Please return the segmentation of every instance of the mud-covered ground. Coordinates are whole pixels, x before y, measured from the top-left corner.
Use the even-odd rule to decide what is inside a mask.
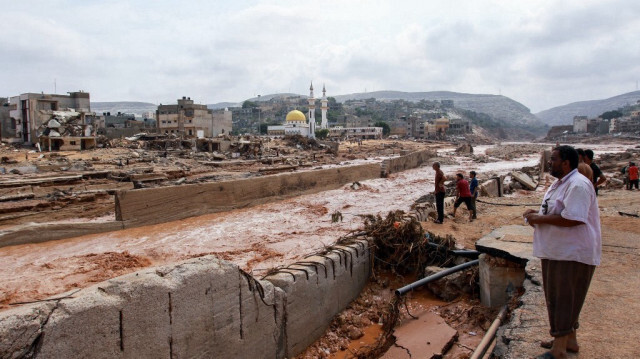
[[[385,141],[341,142],[338,153],[334,153],[323,146],[306,149],[295,141],[282,139],[272,139],[268,140],[252,138],[259,151],[242,148],[232,149],[224,156],[216,152],[199,152],[192,149],[178,149],[166,151],[140,149],[141,143],[121,140],[123,147],[103,148],[81,151],[38,152],[28,149],[0,144],[0,228],[23,223],[78,220],[87,221],[96,219],[105,220],[115,220],[114,190],[141,187],[166,186],[237,179],[265,175],[280,172],[279,168],[284,168],[288,171],[305,171],[324,166],[336,166],[375,161],[420,149],[437,146],[439,144],[408,141]],[[7,186],[6,182],[75,175],[83,175],[83,179],[46,183],[38,186],[34,192],[29,184]],[[35,193],[33,197],[10,200],[11,196],[24,193]],[[148,180],[155,176],[158,180]]]
[[[237,264],[245,270],[259,277],[275,266],[291,263],[334,242],[343,235],[362,227],[362,214],[382,214],[395,209],[407,211],[415,200],[433,190],[434,173],[429,165],[385,178],[366,181],[357,186],[347,185],[340,189],[235,211],[209,215],[168,223],[116,232],[72,238],[44,243],[0,248],[0,309],[45,298],[146,267],[172,263],[212,253]],[[537,165],[539,153],[525,153],[508,160],[501,160],[489,155],[490,145],[476,147],[473,154],[455,154],[453,145],[408,142],[366,141],[361,144],[344,144],[337,156],[323,154],[327,159],[326,165],[375,161],[410,150],[438,146],[445,173],[452,178],[456,172],[478,171],[480,181],[495,174],[504,174],[513,169]],[[463,205],[456,218],[447,217],[443,226],[424,221],[424,229],[440,236],[453,235],[460,247],[473,248],[476,240],[496,228],[506,224],[522,224],[522,211],[538,206],[545,188],[553,179],[543,179],[536,191],[519,190],[505,198],[480,198],[478,205],[478,220],[469,223]],[[380,328],[380,314],[396,285],[392,282],[379,280],[371,283],[349,310],[339,316],[324,338],[309,349],[312,357],[340,353],[346,355],[360,345],[361,338],[376,338]],[[408,301],[409,313],[422,305],[438,313],[461,334],[449,357],[465,357],[479,341],[493,313],[479,310],[473,297],[446,303],[425,292],[415,301]],[[99,200],[73,203],[63,206],[22,210],[24,218],[0,221],[0,227],[32,221],[59,221],[112,220],[113,206],[108,196]],[[621,184],[611,181],[611,185],[601,191],[602,220],[625,228],[637,226],[635,217],[620,216],[618,212],[639,213],[636,205],[626,205],[625,196],[638,193],[621,190]],[[620,155],[633,144],[594,145],[597,154],[607,161],[602,166],[609,178],[621,177],[617,170],[620,164],[636,157],[634,153]],[[102,150],[65,154],[70,160],[99,157],[93,167],[100,170],[97,162],[105,163],[105,168],[132,152],[129,148]],[[4,148],[3,156],[17,160],[25,157],[25,153]],[[342,212],[343,221],[335,223],[331,220],[331,213]],[[190,169],[194,179],[205,175]],[[478,155],[489,160],[477,162]],[[11,178],[29,176],[13,174]],[[603,155],[608,152],[619,153],[614,155]],[[239,173],[248,173],[244,167]],[[262,165],[253,164],[255,170]]]

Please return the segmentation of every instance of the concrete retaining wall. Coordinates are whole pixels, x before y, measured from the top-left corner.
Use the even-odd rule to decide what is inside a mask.
[[[380,176],[380,164],[366,164],[355,166],[343,167],[303,172],[290,173],[239,180],[211,183],[122,191],[116,193],[116,219],[125,222],[125,227],[145,225],[166,222],[196,216],[256,205],[284,198],[338,188],[346,183],[376,178]]]
[[[436,157],[436,152],[432,150],[422,150],[420,151],[413,152],[407,155],[384,160],[381,166],[381,176],[385,177],[392,173],[396,173],[410,169],[416,168],[423,164],[428,162],[432,158]]]
[[[193,358],[282,358],[295,355],[323,334],[331,318],[345,308],[360,292],[369,277],[369,251],[364,242],[335,250],[325,255],[310,258],[304,263],[294,265],[271,276],[269,280],[257,280],[239,270],[237,266],[210,256],[198,258],[176,265],[144,270],[109,280],[79,291],[63,294],[53,299],[0,312],[0,358]]]
[[[349,303],[358,297],[370,275],[370,253],[366,242],[359,242],[354,245],[346,247],[339,247],[325,255],[308,257],[305,262],[291,266],[265,278],[279,288],[283,289],[286,295],[287,302],[286,307],[286,356],[290,358],[302,352],[325,332],[334,316],[347,307]]]
[[[47,241],[73,237],[89,234],[114,231],[124,229],[123,222],[116,221],[110,222],[97,222],[75,223],[30,223],[14,226],[6,229],[0,230],[0,247],[32,243],[38,243]]]

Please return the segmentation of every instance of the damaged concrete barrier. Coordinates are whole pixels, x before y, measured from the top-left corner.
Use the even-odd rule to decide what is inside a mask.
[[[503,181],[504,177],[494,177],[485,181],[479,185],[478,190],[479,194],[484,197],[501,197],[503,194]]]
[[[369,278],[370,266],[370,252],[366,243],[362,241],[348,246],[336,246],[327,253],[311,257],[269,276],[267,280],[258,280],[243,272],[235,265],[211,256],[200,257],[180,264],[147,269],[112,279],[84,289],[59,295],[41,302],[22,306],[0,312],[0,358],[286,358],[299,353],[324,334],[332,318],[357,297]]]
[[[312,171],[281,174],[231,181],[144,189],[116,192],[116,220],[125,221],[124,226],[129,227],[160,223],[196,216],[266,203],[274,200],[339,188],[346,183],[376,178],[380,176],[380,164],[367,164],[355,166],[334,168]]]
[[[284,307],[283,292],[266,281],[258,281],[245,275],[234,265],[209,256],[199,258],[177,265],[144,270],[110,280],[74,293],[67,293],[66,298],[0,312],[0,358],[29,357],[54,358],[155,358],[222,357],[282,358],[283,324]]]
[[[515,294],[518,288],[522,287],[525,277],[525,273],[524,266],[501,258],[490,256],[486,254],[479,255],[480,298],[482,304],[488,307],[497,308],[507,303],[510,295]]]
[[[484,236],[476,242],[476,250],[483,253],[480,257],[479,271],[480,281],[480,298],[483,305],[490,307],[498,307],[506,303],[509,298],[508,290],[515,291],[522,287],[525,279],[525,267],[529,261],[536,259],[532,255],[532,246],[533,230],[530,226],[508,225],[496,229],[492,232]]]
[[[436,152],[432,150],[422,150],[398,157],[386,159],[382,162],[381,169],[381,177],[387,177],[389,174],[401,172],[406,170],[416,168],[423,164],[428,162],[429,159],[436,157]]]
[[[111,222],[98,222],[76,223],[29,223],[15,226],[0,230],[0,247],[30,243],[37,243],[64,238],[72,237],[94,233],[99,233],[120,230],[124,228],[122,222],[115,221]]]
[[[283,289],[286,295],[286,357],[293,357],[302,352],[325,332],[334,316],[346,308],[350,302],[357,298],[367,282],[370,274],[370,252],[366,241],[359,241],[353,245],[336,247],[327,254],[308,257],[305,261],[281,270],[265,278],[279,288]]]

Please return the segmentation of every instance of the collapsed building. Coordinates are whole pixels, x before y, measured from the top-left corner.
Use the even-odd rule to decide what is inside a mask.
[[[48,143],[49,139],[53,139],[53,147],[63,147],[68,146],[73,148],[86,146],[90,147],[95,144],[92,126],[87,125],[86,117],[90,115],[90,94],[82,91],[68,93],[70,95],[25,93],[18,96],[11,97],[9,103],[10,130],[2,134],[2,139],[6,142],[29,145],[34,145],[44,140]]]

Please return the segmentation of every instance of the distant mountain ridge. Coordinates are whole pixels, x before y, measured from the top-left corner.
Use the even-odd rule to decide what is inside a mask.
[[[122,101],[120,102],[91,102],[91,111],[100,114],[110,112],[113,116],[119,112],[129,114],[141,115],[145,112],[155,112],[158,107],[156,104],[143,102]]]
[[[380,91],[359,93],[334,96],[338,102],[343,102],[350,99],[357,100],[372,98],[379,100],[403,100],[415,102],[422,100],[432,101],[453,100],[455,107],[480,113],[488,114],[497,119],[512,123],[517,123],[531,125],[544,125],[541,121],[531,113],[529,108],[518,102],[502,95],[476,94],[472,94],[444,91],[422,92]]]
[[[598,116],[607,111],[615,110],[626,105],[635,105],[640,98],[640,91],[634,91],[606,99],[585,101],[576,102],[542,111],[535,115],[544,122],[552,126],[561,125],[568,125],[573,123],[574,116],[587,116],[591,118]]]

